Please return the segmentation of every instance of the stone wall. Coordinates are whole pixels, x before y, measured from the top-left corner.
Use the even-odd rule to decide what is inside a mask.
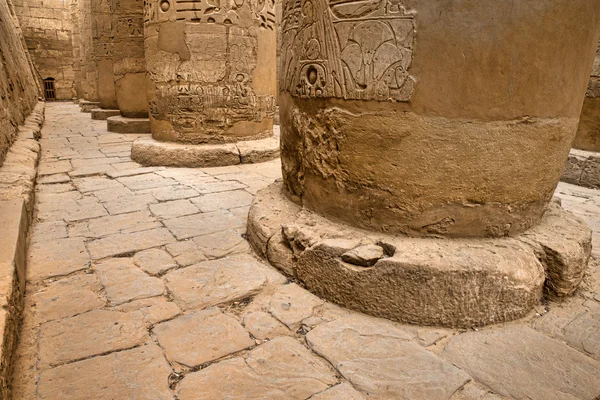
[[[69,0],[12,0],[15,6],[15,10],[20,22],[27,45],[40,78],[55,78],[56,99],[71,99],[75,97],[74,82],[72,35],[72,26]]]
[[[26,51],[14,11],[13,5],[5,0],[0,0],[0,167],[3,163],[8,149],[15,140],[19,124],[22,124],[37,102],[38,88]]]
[[[600,44],[599,44],[594,62],[586,95],[581,114],[578,131],[573,146],[576,149],[596,152],[600,151]]]

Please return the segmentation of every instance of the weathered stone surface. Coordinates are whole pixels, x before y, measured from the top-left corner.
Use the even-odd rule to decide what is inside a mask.
[[[87,357],[130,348],[143,344],[148,338],[146,328],[141,313],[123,313],[115,311],[99,310],[94,310],[77,316],[60,320],[49,322],[42,326],[39,339],[39,357],[41,367],[54,366],[73,361],[80,360]]]
[[[103,109],[92,109],[91,112],[91,118],[94,120],[107,120],[109,117],[121,115],[119,110]]]
[[[107,298],[112,305],[117,305],[134,300],[163,295],[165,289],[162,280],[158,278],[150,277],[136,266],[131,258],[114,258],[95,265],[95,270],[99,277],[101,283],[105,289]]]
[[[567,343],[571,346],[600,361],[600,305],[592,301],[583,302],[582,300],[576,299],[568,304],[560,305],[551,305],[548,313],[535,321],[533,327],[538,330]]]
[[[273,339],[280,336],[291,335],[291,332],[280,322],[268,313],[261,311],[252,311],[244,315],[243,320],[243,324],[247,330],[251,333],[253,337],[263,340],[269,339]]]
[[[254,295],[267,284],[271,282],[281,282],[283,278],[250,256],[245,255],[241,256],[234,256],[212,261],[208,261],[174,271],[165,275],[164,279],[169,290],[178,305],[183,309],[196,309],[238,300]]]
[[[234,229],[239,228],[244,226],[244,221],[242,221],[228,210],[213,211],[215,212],[203,213],[170,219],[163,221],[164,225],[169,229],[178,240]]]
[[[242,235],[245,230],[239,229],[232,230],[230,229],[193,238],[183,242],[179,242],[168,247],[170,251],[174,251],[178,254],[177,259],[187,265],[210,259],[216,259],[235,254],[246,253],[250,250],[248,243]],[[177,246],[180,250],[175,250]]]
[[[250,400],[269,399],[307,399],[313,394],[320,392],[337,382],[335,376],[326,363],[312,354],[307,349],[292,338],[278,338],[264,344],[253,350],[244,358],[236,358],[220,362],[200,371],[187,375],[179,385],[178,396],[181,400],[196,399],[207,399],[242,398]]]
[[[255,344],[245,329],[238,323],[236,318],[222,313],[218,308],[211,308],[204,310],[184,315],[170,321],[156,325],[153,330],[157,337],[160,344],[165,350],[167,358],[172,362],[176,362],[189,367],[195,367],[250,347]]]
[[[87,221],[83,221],[71,224],[68,230],[70,236],[83,236],[89,238],[99,238],[120,233],[130,233],[149,230],[163,226],[156,220],[152,216],[148,211],[137,211],[135,212],[113,215],[97,218]]]
[[[163,297],[153,297],[144,299],[136,300],[114,307],[115,310],[126,312],[138,311],[143,315],[144,321],[148,324],[153,325],[173,318],[181,313],[180,309],[174,302],[168,301]]]
[[[452,338],[440,356],[466,371],[476,380],[491,388],[499,394],[513,398],[552,399],[569,399],[584,398],[593,399],[600,395],[600,384],[598,380],[600,373],[600,363],[557,341],[524,326],[511,325],[498,329],[465,333]]]
[[[469,375],[437,357],[411,341],[409,336],[389,322],[360,316],[355,317],[343,318],[318,326],[307,334],[307,342],[314,351],[328,360],[340,373],[369,398],[378,399],[448,399],[469,380]]]
[[[135,191],[155,188],[169,186],[173,185],[177,183],[175,180],[163,177],[153,173],[149,173],[147,174],[137,175],[119,178],[117,180],[123,184],[131,190]]]
[[[46,287],[35,293],[32,297],[35,304],[37,314],[40,321],[43,322],[69,317],[95,309],[101,308],[106,304],[99,293],[101,287],[95,275],[89,274],[78,274],[51,283]]]
[[[94,399],[99,400],[128,399],[135,400],[151,399],[158,400],[173,400],[168,384],[168,379],[171,369],[163,357],[161,349],[154,344],[77,362],[48,370],[41,375],[38,392],[41,400],[61,400],[65,399],[80,400]]]
[[[207,258],[197,244],[191,238],[186,240],[178,241],[174,243],[168,244],[166,247],[167,251],[172,255],[177,263],[181,266],[188,266],[202,262],[207,260]]]
[[[107,129],[109,132],[122,133],[150,133],[150,121],[146,118],[130,118],[119,116],[114,116],[107,118]]]
[[[149,210],[157,217],[167,219],[179,217],[188,215],[197,214],[200,210],[193,204],[188,200],[184,199],[180,200],[169,201],[151,205]]]
[[[234,208],[248,206],[252,203],[253,196],[249,193],[243,190],[232,190],[232,191],[221,193],[216,193],[206,194],[192,199],[191,201],[204,213],[225,209],[229,209]]]
[[[292,283],[281,287],[274,294],[270,301],[269,312],[280,321],[286,325],[290,329],[294,331],[298,329],[303,319],[310,317],[313,313],[315,308],[325,303],[324,301],[297,285]]]
[[[338,400],[342,399],[347,400],[362,400],[367,399],[362,394],[354,389],[350,384],[346,383],[342,383],[315,395],[311,397],[311,400]]]
[[[344,253],[341,257],[343,261],[351,264],[366,267],[370,267],[374,265],[378,261],[384,257],[384,251],[381,246],[370,244],[372,245],[362,245],[355,248],[349,251]]]
[[[297,278],[312,292],[335,303],[377,316],[415,324],[458,326],[476,326],[524,317],[540,301],[545,274],[537,256],[529,246],[514,238],[445,240],[425,238],[412,238],[370,233],[332,222],[306,209],[302,210],[285,198],[278,183],[257,194],[249,214],[247,234],[250,242],[258,252],[264,252],[269,242],[269,261],[286,273]],[[379,245],[387,255],[370,268],[349,264],[341,260],[342,255],[361,245]],[[415,286],[419,288],[417,296],[414,290]]]
[[[66,238],[34,243],[30,247],[27,265],[27,280],[39,280],[57,276],[62,276],[70,273],[88,268],[89,264],[89,257],[82,238]]]
[[[111,256],[115,256],[147,249],[164,245],[175,241],[172,235],[165,228],[159,228],[139,232],[127,233],[120,233],[110,236],[92,241],[87,244],[90,254],[93,259],[99,259]]]
[[[273,136],[265,139],[249,141],[240,141],[236,143],[239,151],[242,164],[255,163],[259,163],[271,160],[279,157],[279,136]]]
[[[166,271],[177,267],[177,263],[173,259],[165,250],[157,249],[149,249],[135,254],[133,261],[136,265],[150,275],[158,275],[163,273]]]
[[[138,138],[132,145],[132,159],[144,166],[163,166],[196,168],[221,166],[238,164],[241,162],[239,152],[235,144],[192,145],[168,142],[163,142],[150,138]]]
[[[519,236],[524,241],[534,248],[546,271],[546,286],[552,295],[563,297],[573,293],[581,283],[587,267],[592,247],[592,231],[582,219],[563,209],[558,204],[550,204],[540,224]]]

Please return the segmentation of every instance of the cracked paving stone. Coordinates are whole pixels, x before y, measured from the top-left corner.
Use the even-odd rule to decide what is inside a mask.
[[[296,284],[292,283],[279,288],[272,297],[270,303],[269,312],[276,318],[287,326],[291,331],[296,331],[300,326],[303,320],[313,315],[315,308],[324,304],[323,300],[307,291]]]
[[[130,233],[148,230],[163,227],[149,212],[144,210],[130,213],[106,216],[93,219],[86,221],[81,221],[70,224],[68,231],[70,237],[80,236],[97,239],[102,237],[119,233]]]
[[[167,251],[160,249],[149,249],[136,253],[133,258],[134,264],[150,275],[159,275],[178,266],[171,255]]]
[[[252,311],[245,314],[242,322],[246,329],[256,338],[261,340],[272,339],[281,336],[291,335],[292,333],[289,329],[270,314],[262,311]]]
[[[168,378],[171,373],[171,368],[164,358],[161,349],[155,345],[148,345],[134,349],[118,352],[81,361],[51,369],[43,372],[39,381],[38,394],[40,400],[148,400],[173,400],[168,384]]]
[[[132,259],[128,258],[114,258],[95,265],[95,269],[104,288],[108,299],[112,305],[117,305],[135,300],[163,295],[165,288],[161,279],[149,276],[135,265]]]
[[[242,235],[246,231],[239,229],[234,230],[228,230],[215,233],[192,238],[184,242],[178,243],[187,243],[187,246],[181,245],[182,249],[178,251],[174,250],[183,260],[184,264],[188,262],[186,259],[194,259],[195,252],[202,255],[202,258],[194,262],[188,263],[188,265],[208,259],[216,259],[235,254],[244,253],[250,253],[251,251],[249,244]],[[175,245],[168,250],[176,249]]]
[[[131,190],[137,191],[140,190],[176,185],[178,183],[175,180],[163,177],[153,173],[137,175],[119,178],[117,180],[126,186]]]
[[[176,241],[168,230],[163,228],[158,228],[139,232],[127,233],[121,233],[91,241],[86,245],[93,259],[99,259],[143,250],[154,247],[158,247]]]
[[[181,200],[177,200],[164,202],[150,205],[150,211],[157,217],[166,219],[175,218],[188,215],[196,214],[199,212],[198,208],[194,205],[188,200],[183,199]]]
[[[79,274],[55,281],[35,293],[32,297],[38,317],[42,323],[53,320],[69,317],[102,307],[106,304],[97,293],[102,289],[96,276],[92,274]]]
[[[179,385],[178,396],[179,400],[199,400],[230,399],[261,400],[265,399],[274,400],[307,399],[312,395],[320,392],[337,383],[337,379],[327,363],[317,357],[294,339],[287,337],[273,340],[262,345],[249,352],[247,356],[235,358],[219,362],[199,371],[187,375]]]
[[[176,303],[184,310],[202,308],[242,299],[256,294],[265,286],[270,283],[284,283],[286,278],[248,255],[242,255],[204,262],[199,264],[169,272],[164,277],[166,284]]]
[[[164,225],[169,229],[178,240],[186,239],[198,236],[245,227],[245,221],[243,221],[228,210],[220,210],[215,212],[205,213],[201,213],[177,218],[169,219],[163,221]]]
[[[345,382],[328,389],[323,392],[317,394],[310,398],[310,400],[367,400],[361,393],[356,390],[348,383]]]
[[[167,322],[156,325],[153,330],[156,335],[161,346],[165,349],[166,355],[169,361],[178,363],[192,368],[253,346],[255,342],[250,337],[248,333],[239,323],[235,317],[223,314],[217,307],[204,310],[184,315]]]
[[[104,177],[85,177],[87,178],[75,179],[74,178],[73,182],[79,192],[84,193],[97,191],[102,190],[120,188],[124,186],[122,184],[114,180]]]
[[[351,317],[341,318],[332,322],[320,324],[306,335],[307,342],[314,351],[326,359],[356,388],[367,395],[368,399],[404,399],[409,400],[448,399],[470,379],[469,375],[431,353],[415,343],[408,341],[412,338],[390,322],[356,314]]]
[[[227,209],[248,206],[252,203],[253,197],[251,194],[243,190],[234,190],[226,192],[207,194],[192,199],[192,202],[198,206],[201,212],[205,213],[222,209]]]
[[[141,345],[148,339],[147,329],[142,314],[138,312],[126,313],[104,310],[94,310],[89,312],[72,317],[46,323],[41,327],[39,339],[39,364],[41,368],[58,365],[114,351],[126,349]]]
[[[166,187],[155,188],[142,191],[138,192],[140,193],[153,195],[157,200],[162,201],[168,201],[186,199],[194,197],[198,197],[199,193],[192,189],[186,186],[180,185],[175,185]]]
[[[174,303],[167,300],[163,297],[155,297],[143,299],[133,301],[114,307],[115,310],[125,312],[138,311],[142,313],[144,320],[147,324],[153,325],[173,318],[181,313],[180,308]]]
[[[482,383],[501,395],[513,398],[522,398],[546,400],[571,399],[594,399],[600,396],[600,363],[557,340],[548,337],[525,326],[510,325],[496,329],[465,333],[451,338],[441,356],[469,373],[477,381]]]
[[[74,272],[88,268],[89,264],[89,257],[84,244],[83,238],[65,238],[46,241],[33,242],[30,247],[26,273],[29,281],[46,279],[51,277],[67,275]]]

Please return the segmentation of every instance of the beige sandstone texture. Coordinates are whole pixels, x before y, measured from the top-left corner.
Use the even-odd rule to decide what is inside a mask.
[[[24,41],[17,18],[12,7],[12,3],[2,0],[0,4],[0,21],[0,58],[3,62],[3,66],[0,72],[0,117],[0,166],[2,166],[8,150],[17,137],[18,126],[23,123],[35,105],[39,94],[32,69],[28,59],[27,50],[24,46]]]
[[[142,399],[254,399],[311,400],[398,399],[499,400],[508,398],[553,399],[594,399],[600,395],[600,327],[600,267],[598,250],[593,250],[589,270],[575,295],[560,302],[549,299],[522,320],[473,330],[405,325],[339,307],[307,291],[296,278],[288,279],[255,257],[244,237],[250,201],[282,174],[279,161],[214,168],[186,168],[142,167],[130,159],[131,143],[140,135],[108,133],[104,121],[91,120],[72,103],[48,103],[41,141],[42,152],[35,194],[36,216],[30,238],[23,323],[12,382],[14,399]],[[568,265],[590,247],[560,247],[580,240],[570,228],[560,232],[553,223],[548,235],[533,230],[528,239],[538,247],[513,239],[500,239],[522,249],[526,260],[541,258],[549,266]],[[584,218],[593,228],[593,241],[597,248],[600,230],[600,191],[561,183],[555,193],[565,208]],[[390,247],[344,240],[326,242],[337,251],[352,246],[344,260],[368,265],[383,252],[384,256],[371,267],[351,264],[356,273],[377,270],[382,261],[411,256],[398,245],[394,257],[387,257]],[[282,215],[304,213],[297,204],[289,201],[271,205],[270,213],[260,213],[262,250],[284,263],[290,252],[266,241]],[[304,226],[297,224],[295,250],[312,238]],[[579,271],[563,267],[563,283],[576,283]],[[500,260],[507,248],[496,248],[487,257]],[[462,253],[462,260],[474,259],[472,249]],[[461,261],[460,253],[452,253],[453,260]],[[320,230],[327,226],[318,224],[310,228]],[[557,215],[571,219],[563,210]]]
[[[92,37],[93,57],[98,72],[97,91],[100,108],[107,109],[118,109],[115,87],[115,82],[113,70],[113,38],[111,30],[111,2],[104,0],[91,0]]]
[[[330,218],[373,231],[408,234],[412,236],[493,237],[518,234],[539,222],[557,184],[574,137],[600,31],[600,5],[583,0],[540,0],[534,4],[488,1],[446,4],[445,0],[374,3],[357,8],[354,3],[329,4],[320,0],[306,3],[306,11],[300,3],[288,2],[283,14],[279,107],[281,111],[283,176],[286,189],[306,207]]]
[[[75,95],[75,81],[81,78],[75,76],[73,58],[73,28],[70,9],[70,1],[56,0],[42,1],[12,0],[32,59],[41,79],[54,78],[54,82],[56,99],[65,100],[71,100]]]
[[[94,40],[95,24],[92,17],[92,1],[99,1],[97,0],[77,0],[77,23],[79,30],[79,43],[73,45],[79,47],[80,60],[81,88],[81,97],[86,100],[96,102],[99,100],[98,93],[98,80],[99,76],[95,53]]]
[[[150,133],[150,122],[148,118],[133,118],[118,116],[112,116],[107,118],[107,129],[109,132],[120,133]]]
[[[143,0],[111,0],[111,25],[113,60],[114,85],[118,107],[122,116],[133,118],[148,118],[148,104],[146,86],[146,66],[144,54]]]
[[[271,135],[275,108],[276,86],[276,54],[275,5],[274,0],[249,1],[241,0],[228,0],[218,6],[202,1],[192,1],[184,5],[174,0],[152,0],[145,3],[145,51],[146,64],[149,75],[148,94],[152,132],[155,140],[193,144],[211,144],[263,138]]]
[[[583,150],[595,152],[600,151],[600,43],[594,60],[592,72],[589,82],[582,110],[577,134],[573,143],[573,148]]]

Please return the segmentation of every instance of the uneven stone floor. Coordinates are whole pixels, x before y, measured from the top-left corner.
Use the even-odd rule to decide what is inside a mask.
[[[567,302],[540,305],[529,317],[519,322],[466,331],[406,326],[350,312],[320,300],[255,258],[243,236],[248,208],[254,193],[280,176],[279,162],[207,169],[141,168],[130,160],[130,143],[141,135],[107,133],[105,121],[93,121],[74,104],[49,103],[41,142],[43,151],[37,184],[37,213],[30,244],[24,325],[14,380],[14,399],[321,399],[541,399],[596,399],[600,394],[600,251],[595,249],[592,269],[579,293]],[[600,192],[562,183],[557,191],[565,207],[585,217],[600,233]],[[600,236],[594,236],[595,248],[600,249]]]

